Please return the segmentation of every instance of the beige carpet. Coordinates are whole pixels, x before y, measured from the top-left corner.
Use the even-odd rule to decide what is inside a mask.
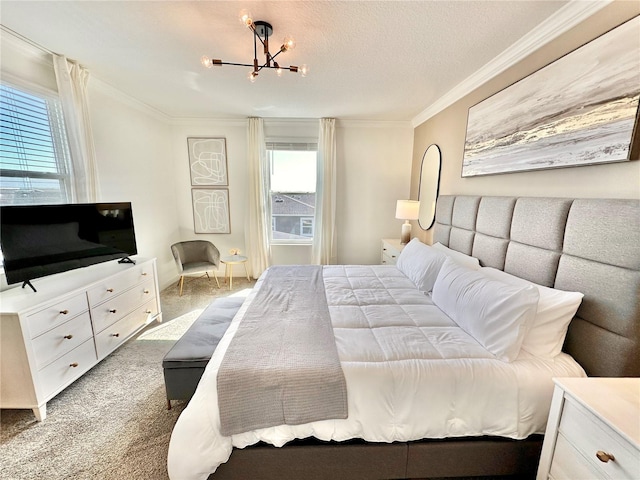
[[[7,480],[58,479],[89,479],[112,480],[135,479],[163,480],[168,478],[166,471],[166,457],[171,431],[185,404],[174,401],[172,410],[167,410],[161,359],[203,309],[213,298],[227,295],[252,287],[254,283],[235,276],[232,292],[224,288],[218,290],[213,279],[210,283],[205,279],[188,279],[185,283],[183,296],[179,298],[174,285],[160,293],[164,320],[162,324],[154,323],[136,338],[129,341],[48,403],[46,421],[36,422],[31,410],[0,410],[0,479]]]

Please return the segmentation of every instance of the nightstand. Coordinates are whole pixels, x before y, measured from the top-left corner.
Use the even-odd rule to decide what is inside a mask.
[[[586,479],[640,479],[640,378],[554,378],[555,387],[543,445],[537,480]]]
[[[382,239],[381,250],[381,264],[388,265],[395,265],[400,254],[405,245],[401,244],[399,239]]]

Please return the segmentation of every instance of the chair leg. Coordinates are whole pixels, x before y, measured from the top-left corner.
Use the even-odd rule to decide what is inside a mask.
[[[184,280],[184,276],[183,274],[180,278],[179,283],[180,290],[179,295],[180,296],[182,296],[183,286]]]
[[[167,399],[167,410],[171,410],[172,406],[171,405],[171,400],[169,399]]]
[[[218,289],[220,288],[220,286],[218,278],[216,273],[215,271],[213,272],[214,276]]]

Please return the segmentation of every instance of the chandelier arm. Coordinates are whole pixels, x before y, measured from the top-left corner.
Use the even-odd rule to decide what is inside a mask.
[[[292,67],[294,68],[298,68],[293,66],[283,66],[281,65],[277,67],[273,65],[267,65],[266,63],[259,67],[259,71],[260,70],[264,68],[274,69],[291,70]],[[247,65],[250,66],[252,65]],[[293,70],[296,71],[298,70]]]
[[[217,65],[227,65],[236,66],[249,67],[253,68],[255,66],[252,64],[239,63],[231,62],[227,62],[219,61],[221,62],[214,64]],[[258,68],[259,70],[265,68],[275,69],[279,68],[285,70],[285,69],[288,70],[292,67],[290,66],[279,65],[279,67],[277,67],[274,65],[270,65],[264,64],[259,66]]]
[[[252,23],[251,28],[252,29],[254,36],[254,60],[253,64],[254,72],[257,72],[257,45],[256,38],[260,39],[260,38],[255,29],[255,27]]]
[[[274,55],[272,55],[269,53],[270,56],[272,61],[274,61],[277,56],[281,53],[282,53],[282,50],[280,50]]]
[[[255,40],[256,37],[262,44],[264,48],[265,44],[265,43],[260,36],[255,28],[254,24],[253,23],[250,27],[252,31],[254,34],[254,44],[256,43]]]
[[[230,62],[221,62],[216,65],[228,65],[237,66],[248,67],[252,67],[253,69],[254,65],[252,64],[236,63]]]

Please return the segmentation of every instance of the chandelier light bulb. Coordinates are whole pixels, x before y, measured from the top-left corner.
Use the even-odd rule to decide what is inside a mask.
[[[249,79],[251,83],[255,83],[256,78],[258,74],[257,72],[253,71],[249,72],[249,73],[247,78]]]
[[[248,28],[253,24],[253,22],[251,14],[248,10],[244,9],[240,12],[239,18],[242,23]]]
[[[296,45],[294,38],[289,35],[285,37],[283,41],[283,45],[281,47],[281,51],[286,51],[294,49]]]
[[[299,68],[298,70],[302,77],[306,77],[309,71],[309,67],[305,64],[302,64]]]
[[[208,56],[204,55],[201,58],[201,62],[204,67],[208,68],[212,68],[213,64],[213,61]]]

